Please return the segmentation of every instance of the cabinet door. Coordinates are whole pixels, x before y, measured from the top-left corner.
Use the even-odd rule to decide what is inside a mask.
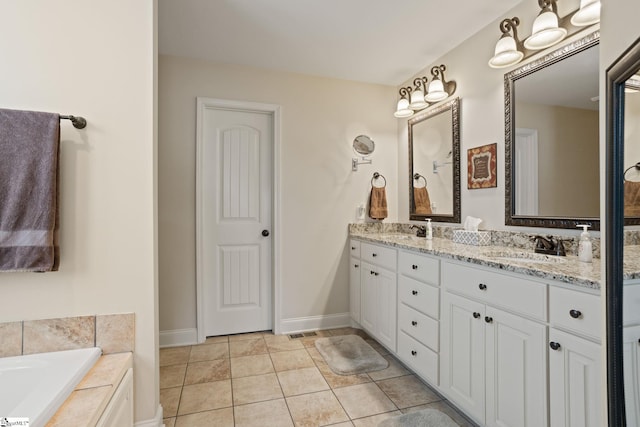
[[[640,330],[640,326],[632,326],[623,328],[623,349],[624,381],[625,403],[625,407],[627,426],[637,426],[640,422]]]
[[[484,320],[486,331],[486,425],[498,427],[537,426],[546,426],[548,422],[547,407],[547,373],[546,326],[487,306]]]
[[[374,277],[376,282],[375,285],[377,292],[377,320],[375,332],[378,340],[388,348],[394,352],[396,351],[396,333],[397,323],[396,319],[397,307],[397,281],[396,274],[378,267],[374,267],[375,271]]]
[[[363,261],[361,264],[361,290],[360,323],[363,328],[373,335],[375,335],[377,312],[377,293],[375,277],[376,267]]]
[[[484,305],[446,292],[443,295],[441,325],[442,323],[440,360],[441,366],[441,385],[444,392],[455,404],[461,408],[471,417],[483,424],[485,417],[485,356],[485,348]]]
[[[361,263],[360,259],[351,256],[350,261],[350,279],[349,283],[350,295],[350,316],[355,322],[360,323],[361,290]]]
[[[565,333],[554,328],[549,329],[549,377],[550,419],[552,427],[593,427],[600,426],[600,408],[604,390],[601,386],[600,374],[601,370],[601,347],[593,342]]]

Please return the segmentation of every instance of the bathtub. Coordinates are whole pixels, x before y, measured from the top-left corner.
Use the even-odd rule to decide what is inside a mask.
[[[0,417],[29,418],[29,427],[40,427],[45,425],[99,358],[101,354],[101,348],[89,348],[2,358],[0,358]]]

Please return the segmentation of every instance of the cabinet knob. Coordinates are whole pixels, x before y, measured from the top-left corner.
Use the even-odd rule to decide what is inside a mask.
[[[357,249],[356,248],[352,246],[351,249],[353,250]]]
[[[487,288],[488,287],[484,284],[482,283],[481,282],[478,286],[480,290],[486,290]]]
[[[412,326],[417,326],[417,321],[413,321],[411,322]]]
[[[413,266],[412,264],[412,269],[415,270],[419,269],[418,268],[418,266],[414,264]]]
[[[577,319],[581,317],[582,315],[581,311],[573,309],[569,311],[569,313],[572,318]]]
[[[375,272],[374,275],[377,276],[380,274],[377,272]]]
[[[373,258],[374,257],[377,257],[377,254],[376,253],[372,253]]]
[[[485,322],[487,323],[491,323],[493,322],[493,318],[488,316],[485,316]]]
[[[370,271],[370,275],[374,275],[376,273],[374,271]]]
[[[412,356],[416,356],[417,355],[417,351],[413,350],[412,349],[411,354]]]
[[[267,237],[268,237],[270,233],[269,232],[269,231],[265,229],[265,231],[264,229],[261,233],[262,236]]]
[[[416,290],[412,290],[412,295],[418,295],[418,291]]]
[[[559,343],[555,342],[550,342],[549,347],[554,350],[559,350],[561,346]]]
[[[477,319],[481,317],[481,314],[477,312],[474,312],[473,315],[473,317]]]
[[[354,264],[354,267],[357,268],[360,266],[358,264]]]

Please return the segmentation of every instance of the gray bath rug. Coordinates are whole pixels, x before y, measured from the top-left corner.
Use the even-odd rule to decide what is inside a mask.
[[[324,338],[320,338],[314,343],[317,349],[333,372],[340,375],[349,375],[381,370],[388,367],[388,361],[383,357],[360,337],[356,335],[345,335]]]
[[[386,419],[379,423],[377,427],[460,427],[450,417],[436,409],[426,409],[409,413]]]

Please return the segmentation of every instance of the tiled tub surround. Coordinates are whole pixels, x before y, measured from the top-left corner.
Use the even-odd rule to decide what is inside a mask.
[[[133,313],[115,314],[61,318],[0,323],[0,357],[6,357],[83,348],[98,347],[102,348],[102,355],[46,426],[93,426],[106,407],[127,371],[132,365],[134,343],[135,317]]]
[[[517,261],[500,259],[511,255],[515,257],[523,252],[533,252],[533,244],[527,239],[528,245],[525,250],[514,244],[507,245],[474,246],[458,244],[447,238],[435,237],[431,241],[406,234],[386,231],[378,233],[350,231],[350,236],[365,241],[382,244],[403,249],[407,249],[423,253],[489,267],[540,278],[564,282],[577,286],[594,289],[600,289],[600,258],[594,258],[592,263],[581,263],[575,255],[568,255],[554,262],[543,263],[537,262],[528,262],[526,258]],[[640,262],[628,254],[630,263],[638,264],[636,271],[640,271]]]

